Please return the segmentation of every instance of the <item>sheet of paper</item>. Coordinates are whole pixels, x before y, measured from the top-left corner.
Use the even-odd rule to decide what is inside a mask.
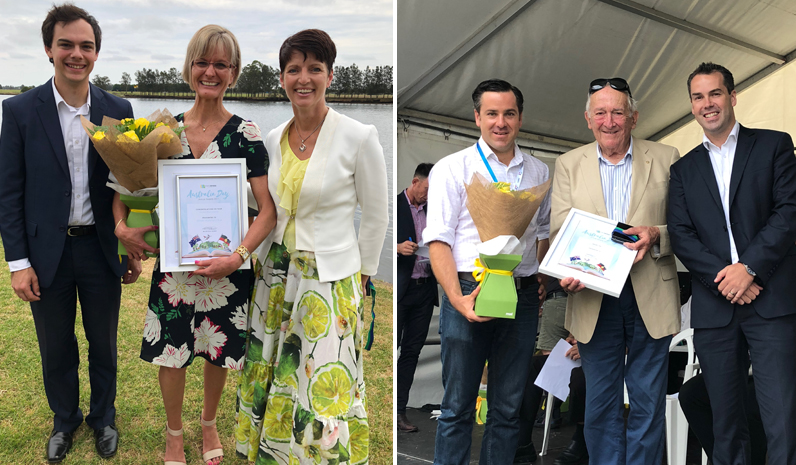
[[[573,368],[581,366],[581,360],[574,361],[564,355],[572,346],[561,338],[548,357],[534,384],[551,393],[557,398],[563,401],[569,396],[570,388],[569,390],[570,375]]]
[[[178,180],[180,217],[181,263],[191,263],[196,260],[231,255],[240,242],[240,233],[234,213],[237,206],[236,181],[234,177],[205,178],[201,177],[179,176]]]

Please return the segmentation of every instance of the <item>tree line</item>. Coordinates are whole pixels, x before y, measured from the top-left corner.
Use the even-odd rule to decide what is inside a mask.
[[[393,67],[388,65],[362,69],[355,64],[348,66],[334,66],[334,79],[328,92],[338,95],[357,94],[373,95],[392,94],[393,80]],[[130,73],[124,72],[119,82],[114,84],[107,76],[95,75],[92,80],[93,84],[105,90],[124,92],[134,91],[147,92],[191,92],[188,84],[183,81],[180,71],[173,67],[168,70],[144,69],[134,72],[135,83]],[[279,86],[279,70],[256,60],[242,68],[235,92],[245,94],[274,93],[284,95],[284,91]]]

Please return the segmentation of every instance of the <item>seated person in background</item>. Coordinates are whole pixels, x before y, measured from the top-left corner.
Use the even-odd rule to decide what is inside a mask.
[[[545,287],[547,291],[540,317],[540,331],[537,346],[539,353],[535,354],[532,360],[531,372],[526,382],[520,413],[520,429],[517,449],[515,453],[514,463],[527,463],[535,461],[537,456],[536,450],[532,442],[532,433],[536,416],[543,394],[542,388],[537,387],[534,383],[548,356],[560,339],[564,339],[570,334],[564,327],[564,318],[566,309],[567,295],[560,286],[557,279],[548,279]],[[554,408],[560,406],[560,401],[556,400]],[[555,415],[557,410],[553,410]]]
[[[586,396],[586,385],[585,376],[582,367],[577,367],[572,370],[570,377],[570,390],[569,405],[570,421],[575,424],[576,428],[571,441],[567,448],[563,450],[555,460],[554,465],[580,465],[589,463],[589,455],[586,446],[584,434],[584,427]],[[571,334],[566,339],[572,346],[565,355],[574,360],[580,359],[579,348],[577,342]]]
[[[688,423],[707,455],[709,460],[713,463],[714,432],[713,427],[713,413],[704,380],[703,375],[700,373],[683,384],[679,393],[679,402]],[[750,372],[746,392],[746,419],[750,435],[751,453],[751,465],[766,465],[767,442],[754,387],[754,382]]]

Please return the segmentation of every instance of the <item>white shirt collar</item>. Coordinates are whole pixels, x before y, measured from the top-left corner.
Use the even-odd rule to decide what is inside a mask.
[[[616,164],[621,164],[631,159],[632,159],[633,145],[633,138],[631,135],[630,143],[626,155]],[[601,160],[599,161],[615,165],[609,161],[603,156],[599,143],[597,143],[597,150],[598,158]]]
[[[740,124],[736,121],[731,131],[726,140],[722,143],[722,147],[729,142],[736,142],[738,137]],[[703,144],[706,149],[710,152],[711,146],[715,148],[715,150],[721,150],[714,144],[709,140],[707,136],[703,132]]]
[[[78,110],[80,109],[73,107],[66,102],[58,91],[55,84],[55,80],[54,76],[51,80],[52,87],[56,103],[56,107],[57,109],[60,105],[62,103],[71,109]],[[89,91],[85,105],[90,111],[91,105],[91,93],[89,87]]]
[[[483,151],[486,158],[492,157],[497,161],[499,161],[496,155],[481,135],[477,143]],[[523,163],[523,158],[522,153],[519,147],[515,141],[514,146],[514,155],[508,166],[509,167]]]

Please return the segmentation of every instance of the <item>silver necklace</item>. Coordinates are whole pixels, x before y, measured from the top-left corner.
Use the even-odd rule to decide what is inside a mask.
[[[316,127],[306,138],[302,136],[298,128],[298,123],[294,124],[297,134],[298,134],[301,141],[299,148],[300,151],[303,152],[307,149],[304,143],[310,137],[315,133],[325,120],[325,114],[322,120]]]

